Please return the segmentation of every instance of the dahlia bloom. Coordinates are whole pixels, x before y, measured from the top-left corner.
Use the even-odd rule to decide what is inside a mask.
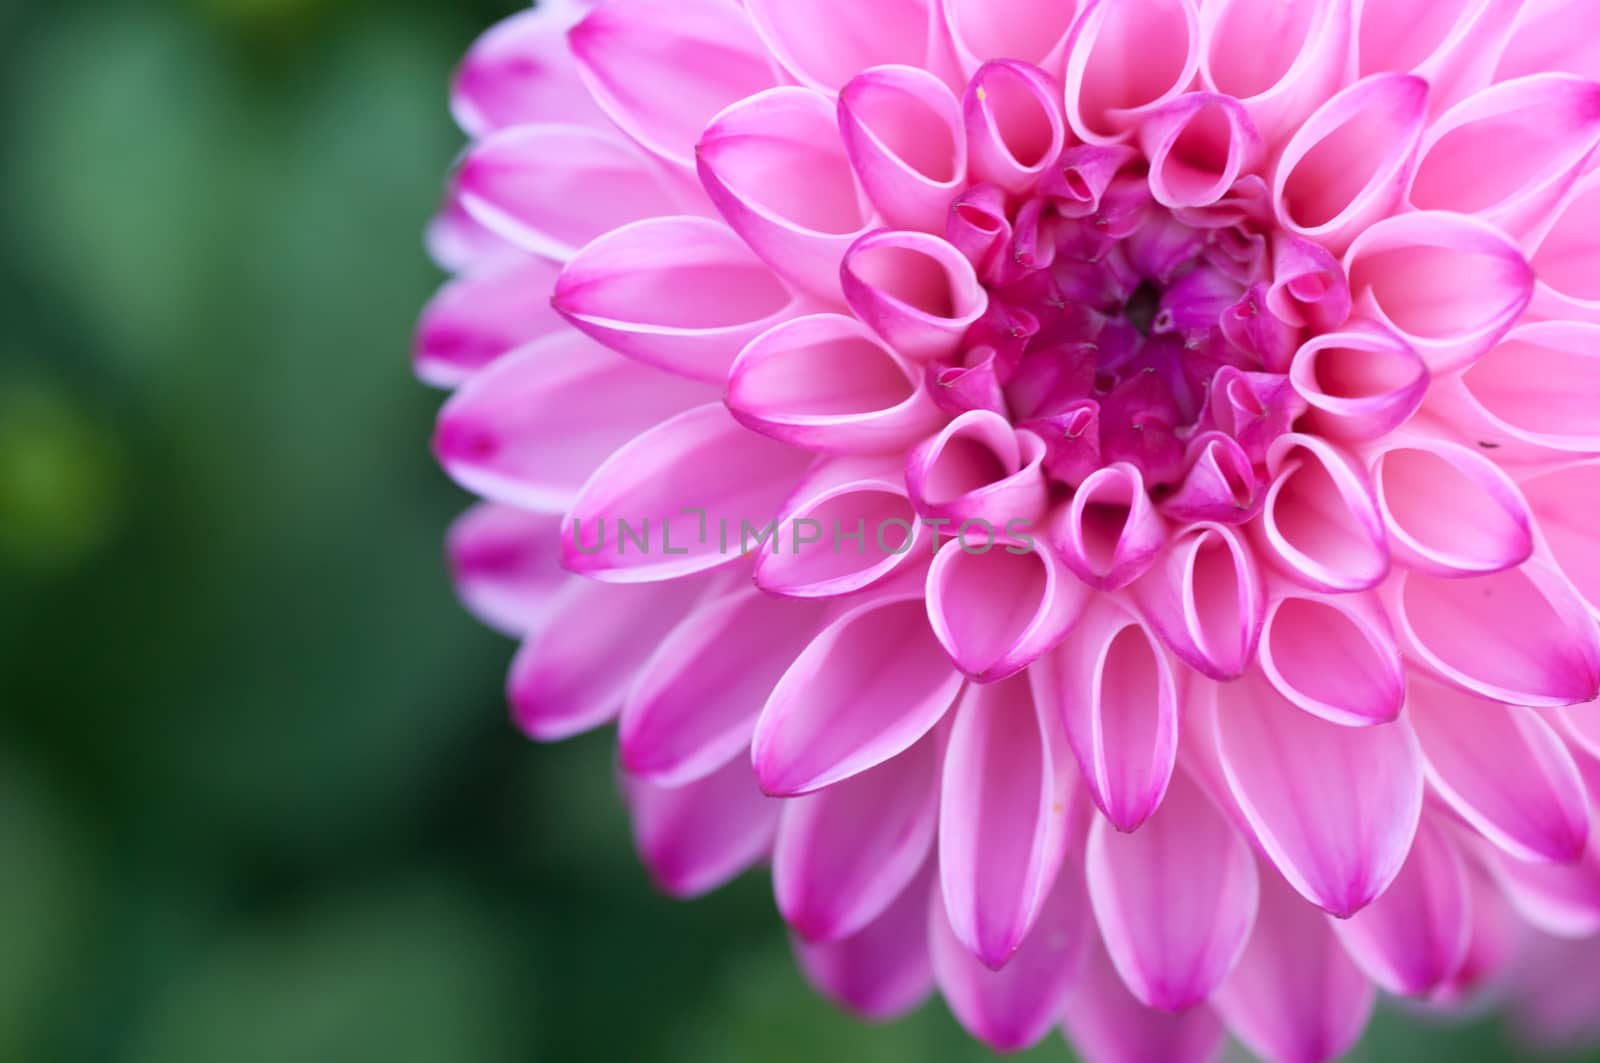
[[[452,530],[448,549],[463,600],[487,622],[523,640],[507,685],[517,724],[542,741],[617,722],[623,782],[641,855],[665,890],[694,896],[765,860],[802,969],[824,993],[872,1019],[898,1015],[937,990],[969,1031],[1000,1050],[1030,1045],[1058,1026],[1090,1063],[1212,1060],[1229,1031],[1262,1058],[1300,1063],[1337,1057],[1358,1040],[1379,991],[1457,1007],[1514,969],[1529,1023],[1584,1014],[1578,985],[1545,994],[1516,953],[1593,957],[1600,926],[1600,625],[1600,23],[1589,0],[553,0],[494,27],[465,58],[452,108],[470,140],[429,239],[454,276],[422,317],[415,360],[422,379],[450,389],[434,444],[447,472],[482,499]]]

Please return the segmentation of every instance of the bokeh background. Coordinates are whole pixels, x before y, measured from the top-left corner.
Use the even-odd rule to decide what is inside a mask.
[[[635,864],[614,782],[608,735],[537,749],[507,725],[499,683],[511,646],[471,623],[454,603],[440,562],[440,535],[464,499],[432,465],[426,443],[438,397],[409,378],[409,327],[437,279],[419,237],[459,140],[445,113],[446,78],[470,38],[513,5],[488,0],[0,0],[0,1063],[366,1063],[964,1061],[986,1059],[937,1004],[888,1029],[857,1025],[818,1000],[794,971],[762,875],[689,906],[659,897]],[[1523,1059],[1489,1020],[1442,1030],[1388,1012],[1356,1057],[1370,1062]],[[1066,1060],[1056,1039],[1023,1058]]]

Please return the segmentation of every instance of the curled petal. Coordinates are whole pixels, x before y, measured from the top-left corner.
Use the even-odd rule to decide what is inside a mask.
[[[1362,76],[1388,71],[1409,71],[1433,84],[1438,107],[1487,83],[1525,0],[1388,0],[1382,3],[1359,4],[1356,76]]]
[[[1206,413],[1217,428],[1233,437],[1242,447],[1253,462],[1267,461],[1270,446],[1287,432],[1306,406],[1286,380],[1271,372],[1244,372],[1232,366],[1222,366],[1212,378]]]
[[[559,518],[494,503],[481,503],[464,512],[452,525],[447,537],[446,553],[457,594],[470,612],[489,627],[517,638],[539,625],[553,603],[556,593],[571,577],[560,568]]]
[[[1383,522],[1367,477],[1338,447],[1312,436],[1295,434],[1279,437],[1268,453],[1268,471],[1273,480],[1266,494],[1262,522],[1255,528],[1258,540],[1287,576],[1310,588],[1339,594],[1370,588],[1382,581],[1389,572],[1389,556]]]
[[[959,417],[911,452],[906,461],[906,489],[920,513],[957,524],[973,521],[1013,536],[1027,531],[1031,521],[1042,513],[1049,493],[1041,470],[1045,449],[1041,440],[1030,431],[1013,429],[1003,416],[986,410],[974,410]]]
[[[745,0],[745,7],[771,53],[803,84],[830,92],[838,91],[850,78],[865,68],[887,64],[926,67],[934,22],[929,0],[886,0],[868,7],[850,0]]]
[[[1139,156],[1135,149],[1123,144],[1079,145],[1067,148],[1039,185],[1039,192],[1049,197],[1059,213],[1069,218],[1084,218],[1098,213],[1108,190],[1120,170]]]
[[[1022,671],[1060,641],[1082,612],[1087,593],[1048,549],[1042,549],[1030,539],[999,543],[988,528],[982,535],[968,531],[942,546],[928,573],[927,604],[931,625],[959,670],[979,682],[994,682]]]
[[[1261,875],[1259,908],[1253,933],[1236,969],[1212,1000],[1229,1028],[1254,1054],[1279,1063],[1321,1063],[1341,1056],[1356,1044],[1370,1017],[1376,1000],[1375,989],[1340,946],[1327,920],[1268,870]]]
[[[840,941],[863,931],[907,889],[926,862],[934,839],[938,813],[938,784],[941,744],[930,735],[902,753],[875,768],[811,794],[785,801],[773,857],[773,880],[778,909],[789,924],[807,941]]]
[[[1003,258],[1014,245],[1014,230],[1007,211],[1007,193],[996,184],[982,183],[967,188],[950,204],[944,231],[945,240],[963,254],[984,279],[993,281],[1008,265]]]
[[[1166,526],[1151,504],[1139,468],[1126,463],[1116,463],[1087,476],[1068,504],[1061,508],[1051,520],[1050,537],[1065,564],[1082,580],[1097,589],[1112,590],[1124,587],[1148,570],[1167,542]]]
[[[588,6],[578,0],[549,0],[505,19],[483,34],[468,51],[453,80],[450,105],[458,125],[471,137],[479,138],[506,127],[541,122],[568,122],[599,128],[605,120],[581,83],[566,42],[567,31],[587,12]]]
[[[1210,730],[1226,785],[1267,856],[1304,897],[1336,916],[1345,917],[1364,908],[1393,882],[1410,847],[1422,808],[1423,775],[1417,739],[1403,721],[1375,727],[1346,727],[1317,718],[1284,699],[1258,672],[1231,684],[1197,692],[1191,704],[1200,710],[1202,728]]]
[[[504,130],[472,145],[455,177],[460,202],[470,216],[489,231],[529,253],[565,261],[592,240],[624,224],[656,216],[676,213],[676,200],[661,169],[620,136],[600,130],[567,125],[527,125]]]
[[[1404,667],[1395,636],[1380,602],[1370,594],[1317,595],[1293,590],[1274,600],[1268,609],[1260,649],[1261,669],[1281,695],[1304,710],[1333,723],[1355,726],[1390,723],[1399,716],[1404,699]]]
[[[709,120],[724,107],[774,84],[773,72],[761,44],[737,0],[711,0],[687,6],[671,0],[632,0],[599,4],[569,33],[568,40],[584,83],[602,110],[631,138],[654,153],[686,167],[693,165],[692,148]]]
[[[638,360],[682,375],[721,384],[737,353],[758,334],[800,313],[794,296],[730,229],[716,221],[699,218],[661,216],[620,228],[586,246],[567,266],[556,283],[553,304],[572,324],[613,349]]]
[[[731,368],[726,402],[735,417],[747,426],[782,442],[820,453],[853,454],[897,452],[933,431],[943,418],[921,383],[923,373],[909,366],[880,339],[854,318],[828,314],[804,317],[784,322],[750,343]]]
[[[885,65],[861,72],[841,89],[838,102],[838,118],[845,151],[868,198],[887,222],[897,227],[935,233],[943,231],[950,203],[963,186],[967,170],[965,133],[960,102],[941,79],[921,68]]]
[[[1187,523],[1202,521],[1237,524],[1250,520],[1260,511],[1261,487],[1250,457],[1234,438],[1221,432],[1210,432],[1191,443],[1191,464],[1182,482],[1159,506],[1160,512],[1171,520]]]
[[[1153,634],[1139,618],[1110,596],[1097,596],[1067,638],[1032,670],[1036,697],[1047,710],[1059,716],[1083,778],[1097,806],[1118,830],[1135,831],[1161,804],[1176,763],[1179,716],[1178,683],[1170,661]]]
[[[844,295],[852,310],[902,355],[921,362],[954,354],[964,334],[985,312],[989,300],[969,261],[944,240],[923,232],[880,230],[861,237],[845,253],[840,269]]]
[[[445,284],[424,309],[417,329],[412,362],[418,378],[435,387],[455,387],[511,350],[565,328],[565,323],[549,304],[559,267],[542,259],[519,256],[472,269]]]
[[[1275,143],[1288,134],[1316,105],[1331,95],[1343,76],[1351,23],[1350,0],[1305,0],[1290,4],[1273,0],[1230,0],[1201,5],[1200,22],[1203,43],[1200,66],[1201,81],[1208,90],[1239,99],[1266,141]]]
[[[1353,305],[1343,266],[1321,245],[1291,234],[1278,234],[1273,241],[1273,282],[1267,294],[1267,304],[1275,316],[1286,323],[1298,327],[1310,327],[1322,333],[1329,332],[1346,323]]]
[[[1209,206],[1221,199],[1244,173],[1254,170],[1262,160],[1265,147],[1246,110],[1230,97],[1205,93],[1188,93],[1159,109],[1140,122],[1139,139],[1150,164],[1150,189],[1157,202],[1172,208]]]
[[[1428,397],[1428,408],[1465,440],[1504,463],[1542,462],[1570,455],[1600,453],[1600,427],[1593,413],[1600,402],[1600,324],[1555,321],[1521,324],[1462,375],[1442,382]]]
[[[1258,882],[1255,857],[1239,833],[1196,784],[1179,772],[1160,810],[1134,833],[1118,833],[1107,820],[1097,819],[1090,832],[1086,854],[1089,893],[1108,951],[1124,982],[1142,1004],[1169,1012],[1179,1012],[1205,1002],[1223,982],[1243,951],[1257,912]]]
[[[515,723],[537,741],[559,741],[610,722],[621,708],[632,681],[653,650],[689,612],[705,589],[701,580],[678,580],[641,587],[609,585],[587,580],[570,580],[550,603],[544,622],[527,637],[512,663],[506,685]]]
[[[943,20],[963,73],[969,77],[987,60],[1010,58],[1037,65],[1058,74],[1062,64],[1068,34],[1080,5],[1077,0],[941,0]]]
[[[1068,136],[1061,110],[1061,89],[1054,79],[1037,67],[1011,59],[988,61],[972,77],[962,103],[971,180],[991,182],[1015,194],[1030,190],[1062,152]]]
[[[1430,788],[1472,827],[1518,861],[1572,862],[1582,854],[1590,833],[1589,801],[1576,763],[1557,733],[1531,710],[1512,708],[1419,678],[1410,684],[1406,716],[1418,734]]]
[[[1175,537],[1164,557],[1130,589],[1145,618],[1177,656],[1202,674],[1220,680],[1239,676],[1254,658],[1263,623],[1265,601],[1262,576],[1248,547],[1233,529],[1216,523],[1197,524]]]
[[[884,1021],[906,1014],[922,1002],[933,990],[933,977],[927,938],[933,862],[928,861],[923,871],[878,918],[852,936],[838,941],[813,942],[791,935],[798,963],[811,982],[836,1003],[869,1020]]]
[[[1546,472],[1520,485],[1536,517],[1539,535],[1551,558],[1592,610],[1600,611],[1600,524],[1594,519],[1600,499],[1600,463],[1589,461]]]
[[[1563,74],[1544,74],[1495,85],[1454,106],[1429,127],[1409,192],[1409,201],[1416,208],[1474,214],[1519,237],[1544,218],[1575,180],[1600,140],[1600,84]]]
[[[1003,969],[995,970],[982,963],[956,935],[937,893],[930,905],[930,942],[935,978],[952,1012],[966,1029],[998,1052],[1016,1051],[1038,1042],[1062,1015],[1065,1001],[1080,970],[1094,936],[1080,867],[1069,862],[1060,869],[1028,936]]]
[[[1082,1059],[1092,1063],[1213,1063],[1224,1053],[1225,1032],[1213,1009],[1202,1005],[1177,1014],[1146,1007],[1129,992],[1103,947],[1094,942],[1080,976],[1067,999],[1064,1016],[1065,1034]]]
[[[1035,926],[1058,875],[1082,875],[1077,866],[1061,866],[1066,851],[1073,776],[1059,720],[1034,698],[1027,676],[989,684],[969,685],[956,710],[940,787],[939,858],[943,910],[951,931],[973,957],[995,971],[1008,964],[1030,933],[1052,931]]]
[[[764,858],[770,850],[781,804],[758,791],[747,762],[736,759],[710,776],[671,790],[642,780],[624,776],[624,787],[630,808],[635,840],[641,859],[660,889],[683,900],[702,895],[725,884]]]
[[[1372,477],[1395,559],[1407,566],[1443,576],[1493,572],[1519,565],[1533,553],[1533,515],[1512,479],[1478,450],[1426,436],[1395,436],[1384,442],[1372,462]]]
[[[562,524],[563,556],[566,567],[596,579],[624,582],[670,579],[730,563],[747,550],[746,528],[761,528],[772,517],[809,464],[809,455],[749,432],[732,419],[719,403],[691,409],[649,430],[615,452],[583,486]]]
[[[1279,157],[1272,183],[1273,205],[1278,221],[1285,229],[1336,251],[1346,248],[1355,237],[1401,204],[1426,123],[1428,84],[1420,79],[1401,75],[1382,75],[1348,86],[1317,109],[1291,138]]]
[[[823,613],[820,604],[774,599],[748,586],[703,601],[657,646],[630,689],[619,723],[620,760],[628,774],[670,787],[683,785],[720,768],[748,746],[760,708],[782,674],[821,627]]]
[[[1345,261],[1357,305],[1413,345],[1434,372],[1445,372],[1468,365],[1493,347],[1512,327],[1533,298],[1534,272],[1514,244],[1497,229],[1472,217],[1440,212],[1416,212],[1387,219],[1362,233],[1351,245]]]
[[[1453,978],[1466,958],[1472,929],[1470,889],[1464,860],[1450,835],[1430,818],[1424,819],[1401,871],[1387,891],[1366,908],[1347,919],[1332,921],[1334,930],[1356,964],[1383,989],[1402,996],[1424,996]]]
[[[1383,589],[1406,651],[1452,683],[1483,697],[1513,704],[1551,707],[1585,703],[1600,695],[1600,635],[1591,612],[1566,579],[1548,563],[1536,558],[1517,568],[1483,576],[1449,579],[1414,571],[1401,573]]]
[[[781,86],[744,99],[719,114],[704,131],[696,150],[698,175],[707,193],[732,228],[774,271],[801,289],[822,298],[838,301],[840,257],[872,224],[839,137],[835,105],[817,91]]]
[[[1092,145],[1119,141],[1153,111],[1182,94],[1193,83],[1199,64],[1199,16],[1193,0],[1090,0],[1075,24],[1069,40],[1065,77],[1067,121],[1079,138]]]
[[[949,709],[963,683],[928,625],[920,586],[911,591],[882,596],[853,608],[829,625],[812,641],[778,682],[761,713],[752,743],[752,755],[763,791],[780,796],[795,796],[834,784],[890,759],[927,734]]]
[[[1354,440],[1375,439],[1386,435],[1413,417],[1429,390],[1431,377],[1427,367],[1414,348],[1393,334],[1375,327],[1317,335],[1300,348],[1291,364],[1289,378],[1296,391],[1309,404],[1312,424],[1319,434]]]
[[[713,396],[704,385],[644,369],[572,330],[563,330],[503,358],[458,388],[440,412],[433,447],[443,467],[458,483],[485,497],[539,511],[559,512],[572,505],[587,478],[621,446],[662,421]],[[608,400],[597,408],[584,400],[599,392]]]
[[[1539,316],[1550,319],[1600,322],[1600,244],[1592,237],[1600,223],[1600,169],[1581,178],[1532,243],[1536,248],[1530,262],[1538,278],[1533,308]]]
[[[873,584],[900,570],[920,549],[925,530],[906,492],[902,468],[898,460],[859,458],[823,462],[810,471],[783,506],[769,536],[763,536],[756,557],[755,578],[758,585],[771,593],[798,598],[827,598],[848,594]]]

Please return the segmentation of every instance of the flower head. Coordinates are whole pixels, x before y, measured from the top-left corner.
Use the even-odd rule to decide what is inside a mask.
[[[1600,284],[1600,61],[1585,4],[1544,0],[551,0],[490,30],[461,67],[453,109],[471,139],[430,237],[436,256],[458,273],[423,315],[416,371],[450,388],[434,444],[445,469],[485,500],[451,532],[450,555],[467,605],[523,642],[508,682],[517,722],[536,739],[558,739],[614,720],[640,852],[664,889],[692,896],[767,858],[801,966],[823,991],[869,1017],[894,1016],[937,989],[971,1032],[1001,1050],[1030,1045],[1058,1024],[1089,1061],[1215,1059],[1226,1027],[1263,1058],[1300,1063],[1337,1057],[1358,1039],[1379,990],[1453,1004],[1504,968],[1512,936],[1600,932],[1600,837],[1589,830],[1600,781]]]

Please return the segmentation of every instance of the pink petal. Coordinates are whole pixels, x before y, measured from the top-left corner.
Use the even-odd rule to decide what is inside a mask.
[[[991,182],[1015,194],[1029,191],[1065,148],[1068,136],[1061,110],[1061,91],[1058,83],[1040,68],[1010,58],[986,63],[972,76],[962,103],[969,160],[969,181]]]
[[[927,606],[932,628],[960,671],[980,682],[994,682],[1022,671],[1059,642],[1080,616],[1087,596],[1083,586],[1067,572],[1049,549],[1040,549],[1031,539],[1002,542],[987,529],[950,540],[939,550],[928,573]]]
[[[1380,602],[1371,594],[1319,595],[1289,590],[1269,606],[1260,648],[1261,669],[1281,695],[1304,710],[1333,723],[1354,726],[1390,723],[1399,716],[1404,698],[1404,667],[1392,628]]]
[[[815,793],[785,801],[773,859],[773,882],[779,911],[802,938],[813,941],[841,941],[863,930],[911,886],[917,871],[925,865],[933,843],[938,815],[938,784],[941,744],[932,734],[885,763]]]
[[[1383,989],[1402,996],[1423,996],[1450,980],[1467,957],[1471,932],[1471,899],[1465,864],[1453,840],[1443,829],[1425,817],[1399,875],[1386,892],[1367,907],[1346,920],[1335,920],[1331,925],[1356,964]]]
[[[944,357],[956,352],[967,329],[983,315],[989,301],[968,260],[942,239],[924,232],[880,230],[862,237],[845,253],[840,269],[844,295],[852,310],[902,355],[919,362]]]
[[[670,0],[614,1],[600,4],[569,33],[569,43],[585,85],[602,110],[634,140],[659,156],[685,166],[692,165],[692,148],[708,121],[726,106],[775,83],[770,62],[737,0],[705,0],[690,6]]]
[[[560,568],[559,520],[553,516],[538,514],[495,503],[480,503],[463,513],[449,529],[446,551],[455,588],[467,609],[483,623],[509,636],[520,637],[539,624],[553,603],[556,593],[572,578]]]
[[[1581,179],[1530,244],[1536,248],[1530,260],[1538,280],[1533,308],[1544,318],[1600,322],[1600,253],[1593,235],[1600,222],[1600,170],[1594,170]]]
[[[1075,24],[1069,41],[1065,77],[1068,123],[1081,140],[1092,144],[1116,142],[1153,111],[1183,93],[1193,81],[1199,65],[1199,17],[1192,0],[1090,0]]]
[[[887,66],[863,71],[841,89],[838,104],[838,120],[845,150],[867,196],[885,220],[896,227],[938,233],[943,231],[950,203],[963,186],[967,168],[966,140],[960,103],[945,82],[919,67]]]
[[[943,23],[949,34],[963,73],[970,77],[985,60],[1010,58],[1034,64],[1056,73],[1062,65],[1067,35],[1080,5],[1076,0],[941,0]]]
[[[1421,679],[1411,682],[1406,715],[1419,737],[1430,788],[1477,831],[1518,860],[1569,862],[1581,856],[1590,832],[1589,799],[1574,759],[1553,729],[1529,709],[1512,708]]]
[[[1031,522],[1042,514],[1049,494],[1042,470],[1044,443],[1030,431],[1014,429],[1003,416],[986,410],[974,410],[960,416],[909,454],[906,469],[906,487],[919,512],[930,517],[942,517],[952,524],[987,522],[992,530],[1014,536],[1028,532]]]
[[[915,1009],[933,990],[933,976],[927,939],[933,862],[929,861],[921,873],[877,919],[853,936],[834,942],[809,942],[793,934],[792,940],[799,965],[814,985],[835,1002],[871,1021],[886,1021]]]
[[[1118,834],[1108,821],[1096,819],[1089,836],[1086,859],[1090,897],[1109,953],[1124,982],[1142,1004],[1172,1013],[1204,1003],[1224,980],[1242,953],[1257,911],[1258,883],[1254,856],[1241,836],[1195,784],[1180,773],[1173,777],[1171,790],[1155,815],[1134,833]]]
[[[767,48],[799,82],[833,93],[864,68],[887,64],[925,67],[934,23],[928,0],[884,0],[868,8],[851,0],[746,0],[746,8]]]
[[[445,284],[423,310],[416,334],[412,365],[420,380],[437,387],[454,387],[506,353],[553,332],[566,330],[566,324],[549,304],[559,268],[541,259],[518,256],[471,270]]]
[[[1266,141],[1275,142],[1288,135],[1315,106],[1333,94],[1343,74],[1351,23],[1350,0],[1304,0],[1288,4],[1270,0],[1230,0],[1201,6],[1201,33],[1206,45],[1201,57],[1200,74],[1206,89],[1240,100]]]
[[[1446,579],[1419,572],[1403,572],[1384,590],[1404,649],[1455,685],[1488,698],[1521,705],[1558,706],[1588,702],[1600,694],[1600,636],[1589,610],[1561,574],[1537,558],[1511,570],[1470,578]]]
[[[1409,192],[1409,202],[1418,209],[1452,211],[1480,216],[1518,237],[1549,213],[1583,168],[1600,139],[1600,84],[1563,74],[1543,74],[1487,88],[1450,109],[1429,127]]]
[[[1364,327],[1350,331],[1332,332],[1314,337],[1298,350],[1290,369],[1290,379],[1297,392],[1311,406],[1310,423],[1318,434],[1356,441],[1383,437],[1410,419],[1429,392],[1430,375],[1426,364],[1411,346],[1388,331]]]
[[[625,776],[624,785],[632,815],[634,837],[640,856],[660,889],[683,900],[702,895],[723,885],[768,855],[781,803],[766,797],[756,788],[747,763],[736,759],[710,776],[672,790]]]
[[[1219,680],[1239,676],[1254,658],[1263,623],[1265,604],[1262,576],[1248,547],[1234,530],[1222,524],[1196,524],[1176,537],[1162,560],[1130,589],[1144,617],[1178,657],[1201,673]]]
[[[578,0],[546,0],[533,9],[523,11],[498,23],[475,42],[457,70],[452,88],[451,109],[458,124],[470,137],[482,137],[509,126],[556,121],[599,127],[603,117],[578,78],[575,63],[567,47],[566,32],[588,11],[588,5]]]
[[[1230,1029],[1251,1051],[1275,1063],[1319,1063],[1339,1057],[1355,1045],[1371,1016],[1376,994],[1372,986],[1341,948],[1325,918],[1268,871],[1261,875],[1259,908],[1254,931],[1236,969],[1212,1000]]]
[[[492,233],[530,253],[562,261],[571,258],[578,248],[622,225],[658,215],[677,214],[677,201],[661,168],[620,136],[603,130],[565,125],[527,125],[500,131],[472,145],[455,176],[461,204],[468,214]]]
[[[1148,570],[1167,542],[1167,527],[1151,504],[1139,468],[1127,463],[1117,463],[1098,470],[1083,481],[1069,503],[1060,508],[1050,521],[1050,538],[1064,562],[1079,578],[1096,589],[1115,590],[1124,587]]]
[[[1593,940],[1568,940],[1540,935],[1531,935],[1508,981],[1511,1034],[1517,1042],[1542,1059],[1590,1052],[1600,1030],[1600,1015],[1595,1010],[1593,988],[1600,973],[1596,969],[1598,953]]]
[[[1280,436],[1268,453],[1268,471],[1271,477],[1261,522],[1255,528],[1257,542],[1287,576],[1312,589],[1342,594],[1369,588],[1379,584],[1389,572],[1389,555],[1383,522],[1368,477],[1338,446],[1313,436],[1295,434]]]
[[[1466,865],[1469,895],[1467,906],[1471,928],[1466,954],[1450,979],[1433,992],[1433,1000],[1446,1004],[1467,1002],[1501,977],[1518,943],[1526,938],[1526,930],[1481,862],[1473,861]]]
[[[1533,554],[1532,514],[1512,479],[1478,450],[1418,434],[1390,437],[1376,453],[1372,465],[1373,480],[1395,560],[1413,568],[1445,576],[1493,572],[1518,566]]]
[[[1399,205],[1414,168],[1417,150],[1426,122],[1428,87],[1421,79],[1398,75],[1386,75],[1358,81],[1329,99],[1305,121],[1283,149],[1274,172],[1272,194],[1277,219],[1285,229],[1337,251]]]
[[[1576,860],[1565,864],[1524,862],[1493,851],[1487,855],[1490,868],[1501,891],[1523,921],[1546,933],[1565,938],[1590,938],[1600,932],[1600,832],[1591,832],[1588,844]]]
[[[1386,71],[1408,71],[1431,82],[1440,107],[1487,83],[1524,0],[1388,0],[1380,4],[1366,3],[1359,8],[1358,77]]]
[[[1416,738],[1403,722],[1360,728],[1335,725],[1302,711],[1285,699],[1257,672],[1204,696],[1197,690],[1190,709],[1199,709],[1202,732],[1212,734],[1226,784],[1265,853],[1304,897],[1341,918],[1364,908],[1393,881],[1409,849],[1422,808],[1423,774]]]
[[[636,680],[622,709],[619,730],[621,764],[630,774],[671,788],[696,780],[723,766],[749,745],[759,710],[778,680],[822,626],[824,614],[820,604],[777,599],[745,586],[702,601],[655,649]]]
[[[517,726],[538,741],[559,741],[609,722],[616,716],[635,677],[654,649],[692,609],[705,588],[702,580],[678,580],[641,587],[610,585],[587,580],[570,580],[549,604],[545,622],[526,639],[512,663],[507,682],[507,692]]]
[[[668,579],[728,564],[749,548],[748,536],[768,523],[808,465],[810,456],[745,430],[718,403],[692,409],[649,430],[615,452],[584,484],[563,522],[563,557],[568,568],[597,579],[626,582]]]
[[[1150,163],[1150,190],[1157,202],[1173,208],[1210,206],[1222,198],[1244,173],[1255,170],[1263,159],[1264,145],[1246,110],[1230,97],[1206,93],[1188,93],[1152,113],[1139,126],[1139,140]]]
[[[589,244],[569,263],[557,281],[553,304],[571,323],[613,349],[634,358],[692,378],[722,383],[737,353],[754,337],[800,312],[792,294],[730,229],[710,219],[663,216],[623,227]]]
[[[1594,518],[1600,498],[1600,462],[1590,461],[1544,473],[1522,484],[1522,490],[1537,518],[1537,527],[1551,559],[1592,609],[1600,610],[1600,527]]]
[[[1066,862],[1055,877],[1031,931],[1004,968],[995,971],[979,960],[955,933],[936,892],[930,907],[930,944],[935,977],[952,1012],[967,1030],[998,1052],[1015,1051],[1037,1043],[1061,1016],[1066,998],[1081,968],[1093,935],[1081,867]]]
[[[1525,4],[1493,78],[1498,83],[1529,75],[1555,71],[1570,73],[1593,80],[1600,79],[1600,39],[1589,33],[1573,31],[1591,12],[1585,0],[1541,0]]]
[[[785,443],[821,453],[866,454],[900,452],[936,429],[945,419],[921,385],[922,375],[855,318],[825,314],[798,318],[775,327],[748,345],[731,368],[726,401],[735,417],[750,428]]]
[[[782,86],[743,99],[717,115],[704,132],[696,149],[698,174],[706,192],[732,228],[775,272],[806,292],[836,302],[840,294],[839,263],[844,253],[872,224],[840,139],[834,103],[815,90]]]
[[[1534,273],[1516,247],[1497,229],[1472,217],[1440,212],[1417,212],[1386,219],[1363,232],[1353,243],[1344,259],[1358,307],[1395,331],[1416,348],[1435,373],[1464,367],[1488,351],[1505,335],[1527,307],[1533,294]]]
[[[1072,806],[1072,775],[1059,720],[1035,699],[1026,676],[984,685],[970,685],[959,703],[944,762],[940,797],[939,860],[944,912],[953,935],[983,964],[997,970],[1009,963],[1041,915],[1067,847],[1066,831]],[[1065,868],[1062,875],[1080,874],[1075,868]]]
[[[799,795],[826,787],[880,764],[916,743],[944,716],[964,683],[928,626],[919,585],[869,600],[845,613],[821,632],[777,683],[757,723],[751,754],[764,791],[779,796]]]
[[[1186,524],[1201,521],[1236,524],[1247,522],[1260,512],[1261,489],[1251,458],[1234,438],[1222,432],[1207,432],[1190,442],[1191,463],[1181,484],[1159,504],[1159,511],[1168,519]]]
[[[1097,806],[1119,830],[1136,830],[1160,805],[1176,762],[1179,711],[1176,679],[1171,663],[1150,630],[1114,598],[1098,595],[1068,637],[1032,671],[1037,699],[1061,720],[1083,778]]]
[[[1090,949],[1085,966],[1068,997],[1064,1014],[1064,1031],[1071,1046],[1085,1063],[1214,1063],[1223,1054],[1225,1035],[1221,1024],[1211,1008],[1199,1007],[1175,1014],[1146,1007],[1130,994],[1103,947],[1096,943]]]
[[[1319,244],[1291,234],[1279,234],[1272,240],[1273,260],[1273,282],[1267,296],[1268,306],[1277,318],[1296,327],[1310,326],[1322,332],[1332,331],[1347,322],[1352,306],[1351,296],[1343,268],[1335,257]]]
[[[468,490],[498,501],[545,512],[559,512],[572,505],[588,477],[620,447],[651,427],[713,397],[711,390],[696,383],[646,369],[572,330],[563,330],[508,355],[466,382],[441,409],[434,437],[434,450],[445,470]],[[597,393],[607,397],[601,405],[588,401]]]
[[[909,559],[922,559],[924,527],[907,495],[900,463],[890,458],[852,458],[819,463],[791,494],[756,554],[756,584],[772,593],[797,598],[827,598],[848,594],[874,584],[906,566]]]

